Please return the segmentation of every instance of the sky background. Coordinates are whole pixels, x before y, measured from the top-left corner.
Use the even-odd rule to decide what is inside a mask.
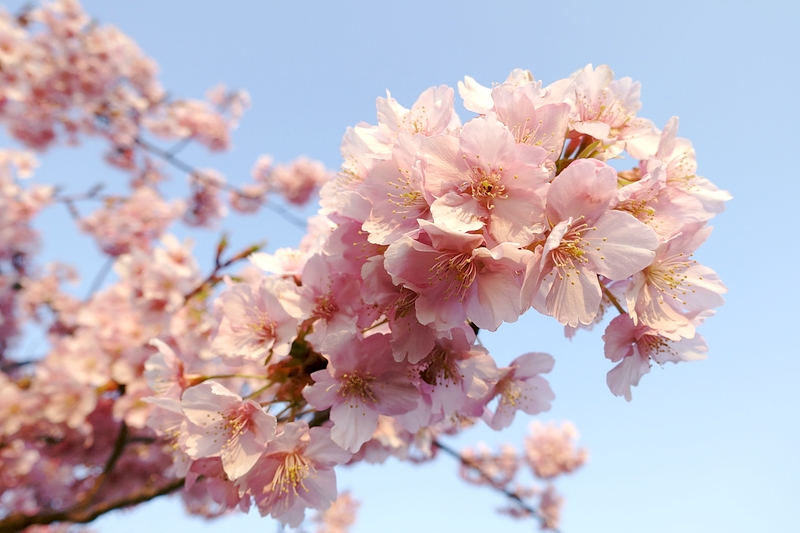
[[[724,307],[699,330],[710,346],[708,360],[654,368],[634,390],[631,404],[610,394],[604,376],[613,365],[603,358],[602,327],[567,341],[556,321],[531,313],[482,340],[501,365],[527,351],[547,351],[557,359],[549,380],[557,396],[552,409],[537,420],[573,420],[592,456],[584,469],[557,484],[565,499],[562,532],[739,532],[796,530],[800,480],[800,348],[795,337],[800,275],[797,217],[800,194],[797,148],[800,14],[797,2],[770,0],[756,2],[677,0],[666,2],[620,1],[426,1],[252,2],[84,0],[86,11],[100,22],[118,26],[159,63],[163,85],[175,96],[198,97],[218,83],[249,90],[253,103],[234,135],[234,150],[218,157],[190,148],[182,156],[196,166],[217,168],[233,183],[246,183],[254,160],[265,152],[284,162],[305,154],[335,169],[340,165],[339,143],[346,128],[362,121],[376,124],[375,99],[387,90],[408,108],[425,88],[443,83],[454,87],[467,74],[485,85],[503,81],[513,68],[529,69],[547,85],[590,63],[610,65],[618,77],[629,76],[642,83],[642,115],[662,127],[673,114],[681,117],[680,135],[693,141],[701,174],[734,195],[725,213],[712,220],[715,231],[695,257],[717,271],[729,289]],[[446,456],[419,466],[394,461],[339,470],[339,486],[363,501],[354,533],[533,531],[537,526],[495,514],[503,499],[489,490],[460,482],[455,462]],[[168,498],[99,519],[93,526],[100,532],[277,531],[278,525],[270,518],[236,515],[209,522],[183,516],[180,500]],[[99,162],[100,144],[88,143],[79,150],[57,148],[45,154],[36,177],[78,192],[122,176]],[[86,287],[102,262],[88,238],[57,232],[69,219],[60,211],[42,218],[46,257],[69,259],[81,267]],[[239,247],[266,238],[270,249],[297,244],[303,233],[268,211],[256,217],[230,219],[223,224]],[[481,441],[493,447],[508,441],[520,448],[531,417],[518,415],[513,426],[499,434],[480,427],[448,441],[457,448]],[[198,241],[196,254],[207,268],[212,257],[214,234]],[[462,122],[472,118],[458,103]],[[5,2],[14,11],[22,2]]]

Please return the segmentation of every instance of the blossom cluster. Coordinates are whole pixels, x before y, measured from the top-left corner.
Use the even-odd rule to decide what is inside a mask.
[[[30,524],[85,520],[94,513],[136,503],[186,486],[172,468],[175,457],[167,444],[145,425],[154,405],[143,400],[153,394],[146,375],[146,360],[158,350],[150,341],[166,338],[181,356],[180,366],[206,374],[231,371],[210,352],[210,332],[217,327],[210,297],[221,269],[244,260],[254,247],[220,260],[212,276],[201,275],[190,241],[181,242],[166,231],[177,222],[210,227],[226,213],[221,193],[229,192],[231,209],[250,213],[265,205],[269,194],[283,194],[281,187],[258,187],[273,174],[266,169],[253,185],[234,187],[216,172],[191,169],[177,157],[180,150],[192,141],[215,151],[229,148],[231,131],[249,101],[246,93],[218,87],[208,92],[208,102],[167,99],[157,80],[155,62],[143,55],[133,41],[114,27],[93,23],[74,0],[60,0],[11,15],[0,7],[0,122],[10,137],[26,149],[0,150],[0,489],[0,529],[19,530]],[[78,280],[76,270],[66,263],[41,264],[36,260],[42,242],[34,220],[46,208],[63,209],[73,216],[76,228],[93,238],[99,251],[107,256],[117,280],[97,291],[105,275],[102,270],[90,295],[79,299],[67,285]],[[75,144],[92,135],[108,142],[106,161],[128,175],[128,189],[115,185],[113,194],[99,186],[78,194],[31,180],[38,163],[31,150],[42,151],[59,143]],[[278,165],[285,181],[310,196],[327,174],[317,163],[301,157],[296,163]],[[209,495],[215,489],[209,475],[185,488],[183,498],[195,512],[211,515],[224,511]],[[169,178],[164,163],[188,173],[190,190],[187,198],[166,199],[160,184]],[[300,205],[308,199],[295,195],[286,199]],[[24,340],[38,333],[42,339],[31,344]],[[163,141],[176,143],[169,149],[158,148]]]
[[[549,410],[555,395],[544,376],[554,367],[552,355],[531,351],[501,365],[478,340],[480,330],[494,331],[532,308],[564,325],[568,336],[601,322],[613,308],[619,312],[604,331],[605,356],[616,364],[606,378],[612,393],[627,398],[651,364],[703,359],[708,348],[696,329],[721,303],[725,287],[712,270],[691,259],[729,195],[698,175],[692,143],[677,136],[678,119],[670,119],[662,130],[638,115],[641,86],[628,78],[616,79],[609,67],[590,65],[546,87],[525,70],[514,70],[505,82],[486,88],[467,76],[457,87],[467,109],[477,115],[463,124],[454,109],[456,89],[444,86],[430,88],[408,109],[389,95],[377,99],[377,123],[348,128],[341,145],[343,164],[335,175],[307,158],[283,166],[264,156],[254,164],[251,184],[236,187],[217,171],[192,169],[176,155],[190,141],[215,151],[230,147],[230,134],[248,101],[244,93],[215,88],[206,101],[168,100],[155,79],[155,65],[118,29],[92,24],[74,0],[61,0],[14,16],[0,12],[0,123],[30,150],[97,135],[109,142],[107,161],[128,175],[129,193],[105,196],[99,188],[78,196],[21,182],[35,164],[27,152],[0,152],[0,526],[16,527],[61,520],[81,521],[94,509],[111,509],[181,489],[189,510],[209,516],[252,506],[290,526],[300,526],[307,508],[325,511],[337,498],[335,467],[360,461],[379,462],[390,456],[417,461],[431,459],[444,448],[439,438],[481,422],[496,430],[510,426],[518,411],[533,415]],[[320,210],[297,248],[257,254],[255,247],[231,253],[224,237],[217,246],[213,272],[204,277],[189,243],[166,232],[176,223],[210,228],[228,213],[222,194],[229,192],[229,207],[244,214],[258,211],[274,193],[292,205],[306,203],[320,189]],[[62,287],[75,276],[68,266],[31,267],[38,239],[30,220],[49,204],[63,204],[114,266],[116,281],[80,300]],[[587,456],[571,447],[574,429],[539,429],[525,450],[534,475],[547,480],[580,467]],[[26,360],[9,356],[27,320],[46,330],[47,355]],[[165,199],[158,185],[168,177],[161,165],[170,164],[189,175],[189,194],[181,199]],[[561,498],[550,487],[540,494],[543,525],[555,528]],[[251,264],[236,274],[222,271],[248,258]],[[76,206],[83,200],[102,204],[87,214]],[[152,138],[178,143],[165,150]],[[633,161],[625,171],[616,168],[625,157]]]
[[[696,174],[692,145],[676,136],[677,118],[661,130],[638,116],[640,86],[629,79],[614,80],[609,67],[588,67],[545,88],[527,72],[514,71],[506,82],[489,89],[468,78],[458,86],[466,107],[479,115],[463,125],[454,112],[454,90],[445,86],[427,89],[409,110],[390,97],[377,99],[378,125],[358,124],[344,135],[342,171],[322,187],[320,215],[300,249],[252,258],[267,274],[229,285],[215,303],[218,325],[211,336],[211,352],[227,365],[261,366],[265,384],[245,399],[216,381],[185,387],[186,377],[159,362],[161,380],[173,392],[158,395],[160,431],[175,430],[180,455],[194,461],[217,456],[231,485],[237,487],[237,505],[256,504],[261,511],[294,526],[300,523],[303,507],[329,504],[334,495],[311,483],[339,462],[407,457],[411,448],[431,454],[438,436],[481,420],[496,430],[508,426],[519,409],[531,415],[548,410],[555,395],[544,377],[555,361],[548,353],[527,352],[502,368],[475,339],[481,329],[493,331],[533,308],[572,329],[592,326],[612,305],[622,313],[607,326],[606,357],[618,363],[606,378],[613,393],[627,397],[651,364],[702,358],[707,347],[694,328],[721,302],[725,288],[712,271],[690,258],[709,233],[705,222],[721,210],[727,194]],[[301,418],[322,426],[325,445],[344,454],[326,464],[300,451],[304,466],[266,467],[278,441]],[[633,169],[619,172],[608,162],[625,154],[637,160]],[[559,460],[553,453],[535,466],[546,479]],[[274,412],[268,432],[257,418]],[[175,357],[164,345],[157,360]],[[252,399],[259,399],[264,411],[253,410]],[[278,418],[289,411],[289,420],[282,427]],[[183,414],[178,431],[173,416]]]

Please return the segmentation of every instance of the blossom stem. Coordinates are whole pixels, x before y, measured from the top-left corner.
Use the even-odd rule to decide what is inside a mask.
[[[621,306],[619,302],[616,298],[608,289],[605,285],[601,283],[601,287],[604,295],[608,298],[620,314],[626,314],[626,310]]]
[[[210,379],[224,379],[233,378],[254,379],[267,380],[268,378],[267,376],[263,376],[244,374],[225,374],[221,375],[204,376],[195,383],[197,384],[201,383]]]
[[[159,496],[169,494],[183,487],[185,480],[181,478],[173,480],[163,486],[143,490],[114,501],[99,503],[86,509],[76,509],[58,512],[39,514],[30,516],[22,513],[8,515],[0,521],[0,533],[14,533],[33,525],[44,525],[56,522],[87,523],[106,513],[118,509],[131,506],[151,500]]]
[[[362,334],[387,323],[388,323],[388,318],[386,318],[362,330]]]
[[[247,396],[246,395],[245,399],[251,399],[257,397],[272,386],[274,384],[270,383],[258,389]]]

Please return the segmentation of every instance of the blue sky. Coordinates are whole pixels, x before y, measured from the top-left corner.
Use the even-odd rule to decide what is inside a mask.
[[[700,329],[710,345],[709,360],[654,368],[634,390],[631,404],[610,394],[604,382],[611,365],[602,355],[601,329],[566,341],[556,321],[531,314],[483,339],[498,361],[507,362],[526,351],[547,351],[557,358],[550,380],[558,398],[541,420],[573,420],[592,456],[586,468],[558,485],[566,498],[563,532],[629,532],[788,531],[796,528],[795,504],[800,496],[800,349],[794,336],[800,268],[796,218],[800,191],[795,128],[800,122],[795,92],[799,84],[800,16],[798,4],[789,1],[551,2],[530,1],[285,2],[135,1],[84,0],[86,11],[101,22],[119,26],[160,64],[162,82],[174,96],[198,97],[217,82],[249,90],[254,103],[234,135],[234,151],[217,157],[190,148],[183,155],[196,166],[217,168],[236,184],[247,180],[253,161],[264,152],[283,162],[304,154],[337,168],[339,142],[346,127],[362,121],[375,123],[375,99],[388,89],[406,107],[432,85],[452,85],[467,74],[486,85],[504,80],[511,68],[526,68],[548,84],[588,64],[609,64],[617,75],[642,81],[642,114],[662,127],[673,114],[681,118],[680,134],[695,143],[700,173],[734,195],[726,212],[712,221],[716,231],[695,257],[718,272],[728,286],[727,303]],[[468,486],[457,479],[457,466],[445,456],[420,467],[396,462],[341,470],[340,483],[364,503],[354,532],[531,531],[536,526],[494,514],[503,501],[486,489]],[[167,499],[98,520],[95,528],[103,532],[229,531],[235,528],[276,531],[276,522],[253,515],[227,517],[209,523],[183,517],[179,501]],[[44,156],[39,177],[78,191],[119,176],[96,161],[99,147],[91,143],[80,150],[55,149]],[[295,244],[303,234],[270,213],[225,223],[238,245],[268,239],[271,249]],[[63,213],[43,220],[47,256],[71,255],[89,280],[99,267],[87,238],[59,244],[52,234]],[[492,445],[510,441],[520,447],[530,419],[520,416],[509,430],[499,433],[477,428],[452,441],[456,447],[482,441]],[[212,241],[198,239],[198,255],[212,259]],[[460,108],[462,121],[472,116]],[[12,10],[23,2],[6,2]]]

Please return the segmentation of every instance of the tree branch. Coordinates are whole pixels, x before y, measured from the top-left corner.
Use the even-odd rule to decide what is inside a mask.
[[[438,440],[434,440],[432,444],[436,447],[457,460],[463,465],[477,472],[482,479],[484,479],[491,488],[501,493],[508,498],[512,500],[521,508],[539,521],[543,525],[546,521],[539,511],[528,504],[517,494],[496,481],[480,467],[480,465],[474,461],[463,456],[458,452],[448,446],[443,444]],[[558,529],[553,531],[559,533]]]
[[[221,188],[229,191],[233,191],[242,196],[252,198],[253,196],[227,183],[218,184],[209,178],[202,172],[192,166],[176,156],[176,150],[164,150],[140,138],[136,138],[134,142],[148,152],[157,156],[182,171],[200,180],[214,183]],[[280,216],[293,225],[305,229],[306,227],[306,220],[298,217],[289,212],[281,206],[265,203],[266,207]]]
[[[125,507],[133,506],[176,491],[184,485],[184,478],[172,480],[164,486],[147,489],[114,501],[99,503],[82,510],[74,510],[29,516],[19,513],[9,515],[0,521],[0,533],[14,533],[32,525],[44,525],[56,522],[87,523],[108,512]]]

